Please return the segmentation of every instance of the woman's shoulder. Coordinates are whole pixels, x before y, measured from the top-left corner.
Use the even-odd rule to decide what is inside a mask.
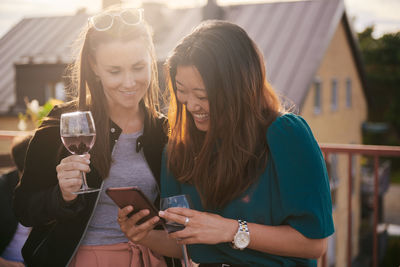
[[[39,129],[42,128],[52,126],[58,126],[59,124],[59,120],[61,116],[61,114],[68,112],[72,112],[77,110],[77,101],[69,101],[71,102],[66,102],[61,104],[55,105],[44,120],[39,128]]]
[[[47,139],[58,134],[59,132],[60,119],[61,115],[62,114],[66,112],[71,112],[75,110],[76,110],[76,102],[72,101],[72,102],[63,103],[55,106],[53,108],[49,113],[46,118],[44,118],[42,122],[35,132],[33,139],[37,142],[38,138],[46,140]]]
[[[53,108],[48,115],[48,117],[60,118],[61,114],[68,112],[72,112],[77,110],[77,101],[75,100],[73,101],[71,101],[56,105]]]
[[[297,128],[303,128],[305,124],[307,124],[305,120],[299,115],[297,115],[293,113],[281,113],[271,124],[269,128],[269,130],[278,130],[282,128],[286,129]]]
[[[267,136],[268,142],[273,142],[277,140],[277,139],[282,140],[286,140],[290,142],[295,142],[302,139],[312,137],[313,139],[313,135],[311,130],[305,119],[298,115],[291,113],[284,113],[279,116],[275,119],[270,126],[267,131]]]

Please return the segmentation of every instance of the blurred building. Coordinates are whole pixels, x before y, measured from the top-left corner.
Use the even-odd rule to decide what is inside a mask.
[[[170,9],[159,3],[144,3],[145,16],[154,29],[154,39],[162,78],[162,65],[168,54],[182,37],[191,32],[192,28],[204,19],[224,19],[235,23],[243,27],[258,45],[265,58],[267,78],[280,95],[284,97],[285,105],[294,107],[294,111],[306,118],[319,143],[362,144],[361,124],[366,120],[367,110],[363,69],[356,41],[347,17],[343,0],[313,0],[219,6],[215,2],[210,0],[205,7],[178,9]],[[0,74],[3,78],[0,83],[0,123],[6,113],[10,115],[24,108],[23,96],[39,99],[41,105],[50,97],[64,96],[61,89],[66,81],[63,78],[63,71],[67,63],[72,62],[70,47],[81,28],[87,22],[88,14],[80,13],[73,16],[24,19],[0,40]],[[328,266],[346,266],[347,218],[346,204],[348,191],[347,174],[348,159],[339,155],[330,155],[328,162],[330,175],[336,233],[330,238],[328,256]],[[359,159],[354,157],[352,175],[353,186],[352,199],[352,231],[353,235],[352,258],[358,254],[358,235],[360,223],[360,169]],[[119,1],[105,1],[105,5]]]

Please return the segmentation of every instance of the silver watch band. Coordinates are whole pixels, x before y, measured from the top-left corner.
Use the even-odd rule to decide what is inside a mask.
[[[239,225],[239,227],[238,231],[242,231],[244,232],[249,233],[247,222],[248,221],[242,220],[239,219],[238,221]]]

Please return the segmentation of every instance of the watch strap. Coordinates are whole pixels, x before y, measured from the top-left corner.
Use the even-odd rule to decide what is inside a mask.
[[[249,233],[247,222],[248,221],[242,220],[238,220],[239,225],[238,232],[240,231],[244,232]]]

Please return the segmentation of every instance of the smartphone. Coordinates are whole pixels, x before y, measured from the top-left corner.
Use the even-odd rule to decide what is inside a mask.
[[[116,204],[121,209],[129,205],[132,205],[134,209],[128,216],[129,217],[143,209],[147,209],[151,212],[148,215],[138,221],[137,224],[138,226],[154,216],[158,216],[158,209],[154,205],[138,187],[111,187],[106,189],[106,193]],[[163,225],[165,221],[161,217],[160,220],[157,224]]]

